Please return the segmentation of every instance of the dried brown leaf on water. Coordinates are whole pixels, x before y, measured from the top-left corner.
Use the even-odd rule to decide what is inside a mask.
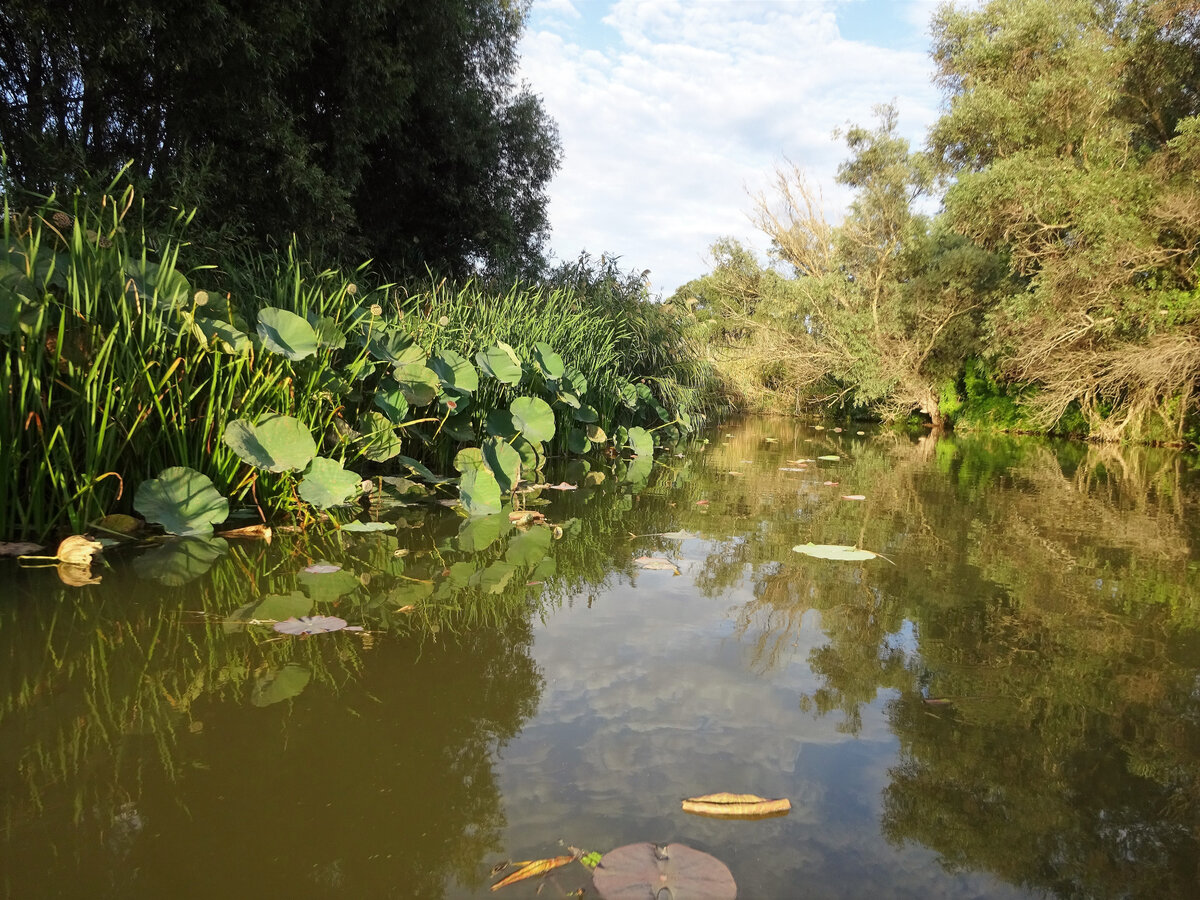
[[[710,817],[736,819],[754,819],[786,815],[791,809],[790,801],[785,798],[771,800],[751,794],[737,794],[723,792],[682,800],[682,808],[684,812]]]
[[[259,539],[269,544],[271,543],[273,534],[272,529],[264,524],[259,524],[220,532],[220,536],[225,538],[246,539]]]
[[[853,495],[841,495],[841,499],[851,501],[862,501],[866,499],[865,495],[851,494]]]
[[[102,550],[102,546],[98,541],[94,541],[80,535],[73,535],[64,539],[59,545],[56,551],[55,556],[60,562],[76,566],[89,566],[95,554]]]
[[[577,858],[574,854],[557,857],[530,861],[500,881],[492,885],[490,889],[494,891],[520,881],[546,874],[556,868],[569,864]]]
[[[508,517],[511,523],[519,527],[522,527],[545,522],[545,515],[541,512],[529,510],[510,512]]]

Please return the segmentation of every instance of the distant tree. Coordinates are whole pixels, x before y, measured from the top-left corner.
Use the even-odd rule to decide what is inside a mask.
[[[1182,436],[1200,377],[1200,188],[1195,176],[1200,151],[1200,4],[1175,0],[994,0],[974,10],[943,6],[933,20],[934,57],[949,110],[932,128],[930,146],[954,177],[944,201],[950,227],[977,244],[1009,254],[1013,271],[1028,287],[990,319],[990,339],[1011,378],[1041,387],[1033,398],[1044,425],[1052,425],[1073,405],[1080,407],[1097,436],[1144,436],[1157,421],[1157,436]]]
[[[0,7],[0,136],[11,184],[34,191],[73,187],[89,175],[105,180],[124,165],[152,207],[198,206],[198,234],[206,240],[286,241],[294,232],[308,250],[328,258],[373,255],[383,263],[411,271],[429,267],[452,274],[528,272],[540,268],[547,227],[545,188],[561,157],[556,130],[537,98],[515,82],[516,52],[527,4],[505,0],[336,0],[291,4],[270,0],[121,0],[105,4],[84,0],[15,0]]]

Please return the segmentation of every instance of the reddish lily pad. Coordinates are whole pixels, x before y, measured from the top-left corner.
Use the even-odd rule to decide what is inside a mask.
[[[294,617],[275,623],[274,630],[285,634],[300,635],[327,633],[341,630],[356,631],[362,631],[362,626],[349,626],[344,619],[334,616],[317,615],[311,616]]]
[[[728,867],[713,856],[680,844],[670,844],[664,847],[647,842],[620,847],[604,855],[593,873],[593,885],[603,900],[655,900],[664,895],[676,900],[735,900],[737,893],[736,884]]]

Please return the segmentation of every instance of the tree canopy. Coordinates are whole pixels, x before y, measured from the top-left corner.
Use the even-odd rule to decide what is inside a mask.
[[[556,129],[536,97],[516,82],[516,51],[527,4],[505,0],[385,0],[328,0],[299,4],[229,0],[126,0],[103,4],[73,1],[16,0],[0,9],[0,133],[10,185],[42,193],[79,185],[88,177],[106,181],[124,166],[153,209],[196,207],[200,239],[286,242],[293,233],[316,256],[347,259],[369,255],[399,271],[431,268],[451,274],[537,271],[548,227],[545,188],[561,157]]]

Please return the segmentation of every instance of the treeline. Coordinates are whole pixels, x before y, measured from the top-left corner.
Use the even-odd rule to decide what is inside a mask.
[[[714,270],[680,289],[674,300],[691,308],[700,332],[716,344],[721,369],[741,388],[743,403],[769,408],[814,404],[896,420],[920,414],[931,422],[1084,434],[1101,439],[1197,441],[1196,387],[1200,372],[1200,181],[1200,4],[1192,0],[993,0],[977,10],[943,6],[932,19],[933,55],[947,107],[918,151],[896,133],[897,109],[883,105],[875,127],[850,127],[843,134],[850,157],[838,169],[838,181],[853,190],[853,202],[840,225],[825,221],[819,196],[796,167],[779,169],[774,192],[756,197],[755,222],[772,239],[773,259],[765,268],[738,242],[726,238],[712,247]]]
[[[173,223],[177,209],[195,210],[190,240],[221,252],[231,247],[287,246],[292,236],[315,262],[356,265],[369,256],[392,277],[414,274],[527,276],[540,272],[547,232],[546,187],[562,155],[555,126],[537,97],[517,82],[517,48],[528,4],[501,0],[347,0],[282,3],[275,0],[127,0],[100,4],[83,0],[22,0],[0,6],[0,143],[4,194],[69,194],[78,187],[97,194],[122,169],[146,203],[151,226]]]

